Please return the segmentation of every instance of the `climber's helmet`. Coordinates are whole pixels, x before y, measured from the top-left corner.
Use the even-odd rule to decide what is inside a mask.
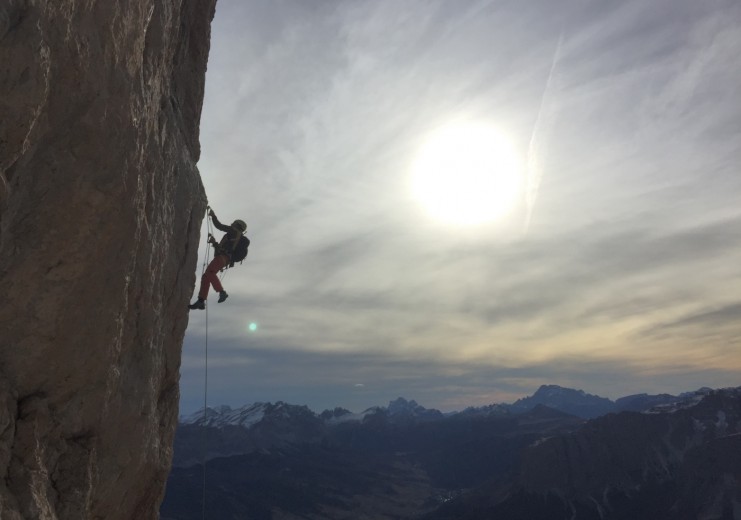
[[[247,225],[243,220],[237,219],[232,223],[231,227],[232,227],[237,230],[241,233],[244,233],[247,229]]]

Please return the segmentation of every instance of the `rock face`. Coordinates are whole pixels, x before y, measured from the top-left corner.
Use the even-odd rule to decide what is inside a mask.
[[[194,285],[199,230],[206,203],[196,165],[199,155],[198,132],[214,0],[175,1],[139,0],[84,2],[73,0],[4,0],[0,6],[0,294],[4,299],[0,311],[0,516],[3,520],[36,519],[156,519],[172,457],[171,445],[177,418],[180,351],[187,320],[186,304]]]

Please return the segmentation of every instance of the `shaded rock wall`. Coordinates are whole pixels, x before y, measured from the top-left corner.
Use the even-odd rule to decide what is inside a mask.
[[[4,0],[0,5],[0,324],[0,519],[156,519],[170,465],[172,440],[177,418],[180,351],[187,320],[186,305],[194,285],[200,227],[206,200],[195,164],[199,156],[198,130],[214,0]]]

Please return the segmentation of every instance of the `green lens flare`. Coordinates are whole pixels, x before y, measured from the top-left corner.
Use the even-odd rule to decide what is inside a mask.
[[[249,324],[248,328],[250,332],[254,332],[256,331],[258,327],[257,323],[253,322]]]

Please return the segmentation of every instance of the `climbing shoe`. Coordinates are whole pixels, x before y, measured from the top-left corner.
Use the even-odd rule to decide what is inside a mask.
[[[221,291],[219,294],[218,304],[224,302],[228,297],[228,293],[227,295],[226,291]]]
[[[197,299],[194,303],[189,305],[188,307],[189,309],[193,309],[204,310],[205,308],[205,301],[201,299]]]

